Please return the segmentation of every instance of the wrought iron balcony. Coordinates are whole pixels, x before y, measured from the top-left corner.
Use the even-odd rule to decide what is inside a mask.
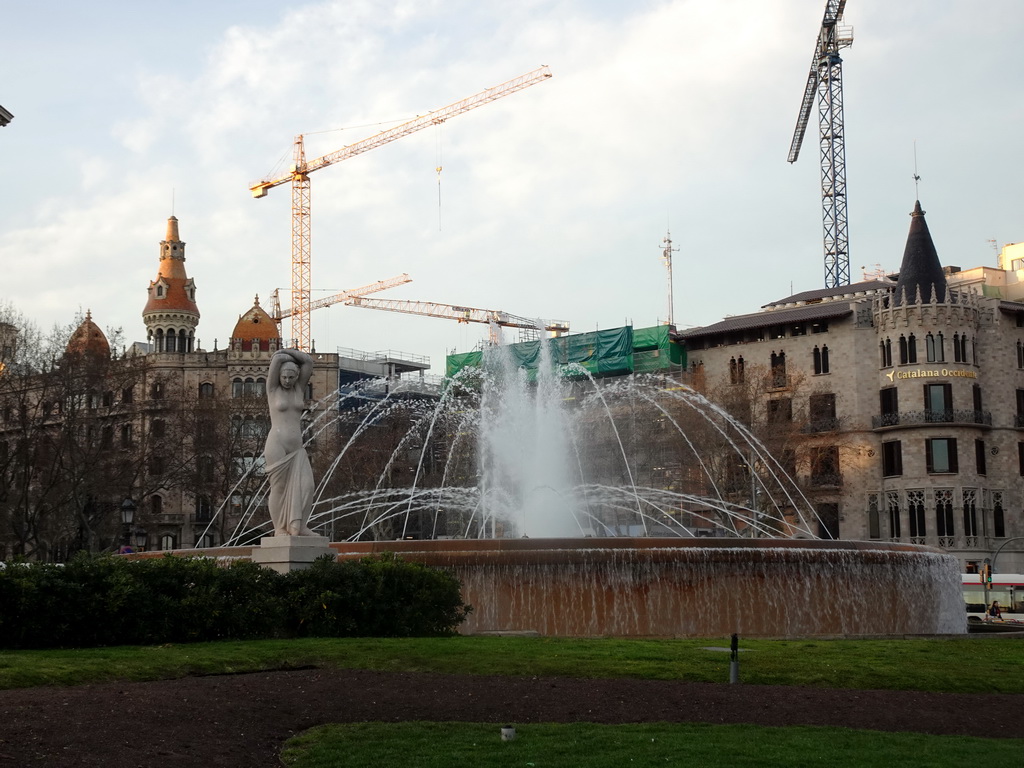
[[[960,409],[949,409],[947,410],[928,410],[902,411],[872,417],[872,428],[876,429],[888,427],[927,424],[966,424],[992,426],[991,412],[987,411]]]
[[[817,433],[837,431],[840,427],[840,419],[837,417],[822,417],[818,418],[813,418],[807,423],[800,428],[803,433]]]

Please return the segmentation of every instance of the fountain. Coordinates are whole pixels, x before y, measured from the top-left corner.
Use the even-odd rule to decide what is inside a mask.
[[[636,375],[597,380],[582,366],[552,362],[549,343],[536,342],[537,365],[528,371],[506,346],[494,348],[479,368],[460,372],[437,399],[404,396],[401,387],[369,383],[340,394],[341,403],[307,429],[310,439],[340,441],[322,471],[310,527],[329,536],[339,559],[388,552],[455,572],[463,582],[464,599],[475,608],[461,632],[536,632],[544,635],[699,636],[739,633],[748,636],[845,636],[965,633],[958,561],[937,549],[892,542],[830,540],[812,507],[784,467],[742,423],[675,378]],[[262,535],[258,527],[239,528],[236,544]]]

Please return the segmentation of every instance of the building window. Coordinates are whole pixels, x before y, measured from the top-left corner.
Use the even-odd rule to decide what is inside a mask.
[[[890,538],[895,541],[901,540],[901,518],[900,495],[898,491],[888,491],[886,494],[886,504],[889,522]]]
[[[967,335],[954,334],[953,340],[954,354],[954,362],[967,363],[967,350],[966,346],[967,340]],[[1024,368],[1024,347],[1019,340],[1017,344],[1018,368]]]
[[[196,502],[196,522],[210,522],[212,519],[212,508],[209,497],[203,496],[198,496]]]
[[[199,483],[209,483],[213,482],[214,474],[214,462],[212,458],[208,456],[200,456],[197,460],[197,470]]]
[[[810,396],[808,412],[809,418],[808,431],[815,432],[830,431],[838,428],[838,420],[836,416],[836,402],[834,393],[817,393]]]
[[[885,340],[880,342],[880,362],[882,368],[892,367],[892,344],[890,339],[886,338]]]
[[[839,505],[836,503],[821,503],[817,505],[818,525],[818,537],[824,539],[840,539],[839,522]]]
[[[811,330],[812,334],[827,333],[828,331],[828,320],[820,320],[811,323]]]
[[[148,470],[150,475],[155,476],[159,476],[163,474],[164,470],[164,458],[159,455],[151,455],[148,460]]]
[[[770,424],[778,424],[792,421],[792,400],[789,398],[782,398],[767,401],[767,422]]]
[[[102,429],[101,436],[101,448],[105,449],[109,449],[113,447],[113,427],[109,425],[105,425]]]
[[[986,450],[985,441],[981,439],[975,439],[976,468],[977,474],[982,475],[986,475]]]
[[[899,341],[900,364],[915,364],[917,361],[916,337],[913,333],[908,337],[901,335]]]
[[[821,347],[815,346],[813,352],[813,367],[815,375],[827,374],[830,372],[829,367],[829,354],[827,344]]]
[[[1002,499],[1002,492],[998,491],[992,492],[993,506],[993,535],[997,538],[1004,538],[1006,535],[1004,513]]]
[[[1019,471],[1020,475],[1024,476],[1024,442],[1018,442],[1018,453]]]
[[[888,441],[882,443],[882,456],[883,476],[890,477],[902,475],[902,450],[901,441]]]
[[[964,535],[970,539],[975,539],[978,535],[977,512],[976,506],[977,492],[975,489],[963,489],[963,513]],[[968,545],[976,544],[976,540],[973,542],[968,541]]]
[[[166,533],[162,535],[161,534],[159,546],[161,550],[172,550],[176,548],[176,537],[172,534]]]
[[[133,402],[133,387],[127,387],[122,390],[122,398],[121,396],[122,403],[129,404]]]
[[[785,352],[776,353],[772,351],[770,359],[770,364],[771,386],[774,388],[784,388],[787,384]]]
[[[214,397],[214,384],[210,382],[204,382],[199,385],[199,396],[202,400]]]
[[[878,494],[869,494],[868,499],[868,527],[870,539],[877,540],[881,538],[881,529]]]
[[[150,513],[155,516],[162,514],[163,510],[163,500],[161,496],[157,494],[155,494],[150,497]]]
[[[742,384],[745,380],[745,366],[743,357],[741,356],[738,358],[732,358],[730,361],[730,384]]]
[[[164,395],[164,386],[162,382],[154,382],[151,387],[151,399],[163,399]]]
[[[162,419],[154,419],[151,424],[151,434],[153,438],[161,439],[165,437],[166,431],[166,422]]]
[[[908,508],[910,528],[910,536],[912,540],[920,540],[913,543],[923,543],[923,540],[926,535],[926,526],[924,496],[924,490],[912,490],[907,492]]]
[[[239,398],[243,396],[244,392],[244,383],[241,378],[237,378],[232,381],[232,398]]]
[[[898,389],[895,387],[888,387],[880,390],[880,407],[881,417],[880,426],[892,426],[899,423]]]
[[[125,424],[121,426],[120,437],[120,443],[122,448],[126,449],[130,447],[132,443],[132,428],[131,424]]]
[[[811,486],[838,486],[842,485],[839,460],[838,446],[822,446],[811,449]]]
[[[926,440],[926,462],[927,472],[932,474],[958,473],[957,450],[956,438],[934,438]]]
[[[928,333],[926,336],[926,354],[928,362],[944,362],[944,339],[943,335],[940,331],[938,334]]]
[[[103,407],[112,407],[114,403],[114,395],[112,391],[107,391],[103,393],[102,402]]]
[[[925,417],[926,422],[948,422],[953,420],[953,414],[951,384],[945,383],[924,385]]]
[[[953,498],[953,489],[936,489],[935,494],[936,533],[940,540],[940,546],[949,547],[953,546],[954,529]]]
[[[791,336],[795,337],[800,336],[805,336],[807,332],[806,325],[805,323],[797,323],[792,326],[791,331]]]

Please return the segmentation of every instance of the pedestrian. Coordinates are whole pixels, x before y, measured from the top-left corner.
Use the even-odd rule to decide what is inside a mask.
[[[1000,607],[998,601],[994,600],[991,605],[987,613],[990,620],[995,619],[1001,619],[1001,614]]]

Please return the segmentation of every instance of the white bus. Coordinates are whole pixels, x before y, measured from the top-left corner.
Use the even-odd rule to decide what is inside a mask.
[[[1020,624],[1019,630],[1024,631],[1024,574],[991,573],[991,583],[986,587],[981,573],[972,574],[962,574],[962,589],[966,605],[967,617],[969,626],[976,626],[987,621],[987,610],[994,600],[999,602],[1002,624]]]

